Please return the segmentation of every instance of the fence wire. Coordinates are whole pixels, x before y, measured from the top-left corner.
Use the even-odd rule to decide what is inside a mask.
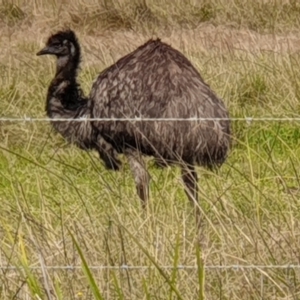
[[[254,117],[220,118],[205,118],[200,117],[180,118],[149,118],[145,117],[123,118],[88,118],[84,117],[78,118],[45,118],[31,117],[26,116],[22,117],[0,117],[0,122],[49,122],[53,121],[60,122],[72,121],[79,122],[95,121],[108,122],[116,121],[120,122],[129,121],[133,122],[146,121],[151,121],[155,122],[160,121],[164,122],[165,121],[225,121],[244,121],[250,123],[255,121],[278,122],[300,122],[300,117]]]
[[[0,122],[52,122],[50,121],[63,122],[69,121],[76,122],[87,122],[91,121],[112,122],[123,122],[127,121],[134,122],[148,121],[153,122],[178,121],[244,121],[249,125],[253,122],[300,122],[300,117],[252,117],[250,116],[233,118],[204,118],[200,117],[180,118],[146,118],[142,117],[126,118],[89,118],[83,117],[74,119],[70,118],[43,118],[25,116],[21,117],[0,117]],[[260,279],[261,283],[261,295],[263,295],[263,290],[264,272],[270,270],[300,270],[300,264],[270,265],[255,265],[251,264],[249,265],[205,265],[204,268],[208,271],[221,271],[228,270],[240,272],[248,270],[253,271],[261,271]],[[24,269],[29,270],[41,271],[45,270],[52,271],[74,271],[82,269],[82,266],[78,265],[59,265],[27,266],[1,265],[0,263],[0,271],[15,271]],[[101,271],[110,270],[145,270],[156,269],[156,266],[149,266],[141,265],[137,266],[131,265],[123,265],[116,266],[102,265],[90,265],[88,269]],[[169,270],[197,270],[199,266],[193,265],[179,265],[175,266],[169,265],[159,266],[160,269]]]
[[[257,270],[278,269],[282,269],[286,270],[291,269],[300,269],[300,264],[289,264],[285,265],[207,265],[203,267],[207,270],[233,270],[237,271],[250,270]],[[121,265],[119,266],[100,265],[96,266],[89,266],[90,269],[97,270],[144,270],[155,269],[155,266],[141,266]],[[44,269],[51,270],[74,270],[81,269],[83,266],[64,265],[66,266],[26,266],[26,270],[27,269],[34,270],[40,270]],[[183,265],[173,266],[160,266],[161,269],[171,270],[175,269],[182,270],[197,270],[198,266],[187,265]],[[10,265],[6,266],[0,265],[0,270],[15,270],[24,269],[25,267],[21,266],[16,266]]]

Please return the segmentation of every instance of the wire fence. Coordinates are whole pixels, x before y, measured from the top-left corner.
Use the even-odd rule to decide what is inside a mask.
[[[78,118],[45,118],[31,117],[26,116],[22,117],[0,117],[0,122],[53,122],[51,121],[60,122],[73,121],[77,122],[98,121],[105,122],[118,121],[122,122],[127,121],[135,122],[138,121],[153,121],[155,122],[160,121],[164,122],[165,121],[244,121],[250,123],[255,121],[276,122],[300,122],[300,117],[247,117],[211,118],[194,117],[184,118],[149,118],[145,117],[123,118],[88,118],[84,117]]]
[[[236,293],[236,297],[241,294],[244,299],[252,299],[255,295],[261,299],[275,299],[274,297],[281,296],[280,299],[285,295],[285,299],[299,299],[300,291],[300,285],[299,276],[300,264],[270,265],[208,265],[204,266],[206,272],[211,273],[206,279],[208,293],[220,295],[220,293],[225,294],[230,292]],[[59,271],[70,272],[74,275],[74,271],[84,271],[83,266],[76,265],[52,266],[41,264],[41,266],[26,266],[0,265],[0,278],[2,272],[5,277],[18,275],[20,271],[41,272],[46,283],[47,283],[51,276]],[[131,275],[127,272],[136,271],[141,271],[158,270],[157,266],[136,265],[138,266],[122,264],[118,266],[100,265],[94,265],[88,266],[89,270],[94,271],[119,271],[121,276],[122,272],[126,272],[128,281]],[[182,271],[193,271],[197,272],[198,266],[194,265],[178,265],[176,266],[168,265],[159,266],[159,271],[177,270],[181,273],[176,276],[184,276],[189,275],[183,280],[190,280],[194,278],[190,273],[183,275]],[[216,277],[220,284],[216,287]],[[248,298],[242,294],[246,291]],[[280,274],[273,273],[280,270]],[[135,280],[135,284],[138,289],[138,284]],[[129,292],[132,287],[129,283]],[[241,285],[239,285],[240,279],[242,279]],[[212,286],[216,289],[212,291]],[[123,286],[124,290],[127,287]],[[184,293],[185,289],[181,291]]]
[[[256,270],[279,269],[285,270],[294,269],[300,269],[300,264],[287,264],[285,265],[206,265],[203,267],[207,270],[233,270],[237,271],[250,270]],[[141,266],[121,265],[119,266],[100,265],[96,266],[89,266],[90,269],[97,270],[144,270],[155,269],[155,266]],[[44,269],[51,270],[75,270],[83,268],[77,265],[76,266],[72,265],[66,265],[64,266],[26,266],[26,270],[27,269],[34,270],[40,270]],[[170,266],[159,266],[160,269],[171,270],[177,269],[178,270],[197,270],[199,266],[185,265],[180,265],[174,266],[168,265]],[[13,270],[24,269],[25,267],[21,266],[16,266],[10,265],[6,266],[0,265],[0,270]]]
[[[200,117],[180,118],[146,118],[142,117],[126,118],[91,118],[83,117],[74,119],[70,118],[44,118],[24,116],[22,117],[0,117],[0,122],[53,122],[64,122],[68,121],[77,122],[99,121],[104,122],[136,122],[149,121],[151,122],[182,121],[244,121],[249,125],[253,122],[300,122],[300,117],[252,117],[250,116],[233,118],[204,118]],[[287,272],[291,270],[300,270],[300,264],[268,265],[255,265],[251,264],[247,265],[235,265],[204,265],[205,271],[225,271],[227,270],[239,272],[248,271],[257,271],[261,273],[261,282],[260,287],[261,291],[261,295],[263,295],[263,277],[267,271],[272,271],[281,270]],[[0,264],[0,269],[2,272],[7,271],[16,271],[24,269],[35,271],[41,271],[45,270],[52,271],[74,271],[83,269],[81,265],[58,265],[24,266],[6,265]],[[123,264],[118,266],[108,265],[90,265],[88,269],[97,271],[114,270],[126,271],[133,270],[144,270],[157,269],[157,267],[153,265],[148,266],[144,265],[127,265]],[[169,265],[158,266],[160,269],[167,270],[198,270],[198,265],[179,265],[175,266]]]

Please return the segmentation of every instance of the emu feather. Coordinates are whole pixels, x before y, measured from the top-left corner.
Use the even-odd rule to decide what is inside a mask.
[[[52,119],[52,125],[65,138],[85,150],[92,149],[97,150],[106,167],[117,171],[121,163],[117,155],[122,153],[126,155],[134,176],[138,195],[145,206],[149,196],[149,182],[150,178],[142,159],[142,155],[153,156],[161,167],[171,164],[178,164],[182,170],[182,176],[188,198],[195,204],[198,200],[197,176],[195,165],[212,168],[221,166],[227,157],[230,145],[230,128],[229,115],[222,100],[212,91],[192,64],[184,55],[159,39],[150,40],[119,60],[114,64],[100,73],[93,84],[89,97],[84,96],[77,81],[77,73],[80,61],[80,45],[74,32],[70,30],[58,32],[49,38],[45,47],[37,55],[51,54],[57,56],[57,68],[55,76],[50,85],[48,91],[46,108],[47,114]],[[136,117],[153,118],[223,118],[227,120],[167,121],[141,121],[137,122],[125,121],[98,121],[76,122],[71,120],[84,116],[90,118],[132,118]],[[55,122],[55,118],[70,118],[70,121]]]

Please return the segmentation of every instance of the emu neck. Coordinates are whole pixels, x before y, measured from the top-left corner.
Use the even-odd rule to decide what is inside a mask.
[[[87,100],[84,96],[79,86],[76,81],[77,71],[78,66],[79,62],[71,57],[64,56],[62,57],[58,57],[56,74],[49,87],[47,100],[46,109],[48,116],[52,118],[59,117],[72,117],[70,118],[78,117],[78,115],[85,114],[87,109]]]
[[[62,57],[58,57],[57,62],[56,73],[55,77],[57,80],[62,79],[60,80],[65,80],[76,81],[76,78],[78,66],[78,62],[74,60],[72,60],[72,57],[68,56],[60,56]]]

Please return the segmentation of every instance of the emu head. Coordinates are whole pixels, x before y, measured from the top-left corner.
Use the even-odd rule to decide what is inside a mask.
[[[63,31],[60,31],[49,37],[45,47],[36,54],[37,56],[44,55],[55,55],[59,59],[70,59],[77,65],[80,61],[80,47],[79,43],[75,34],[72,30],[67,30]]]

